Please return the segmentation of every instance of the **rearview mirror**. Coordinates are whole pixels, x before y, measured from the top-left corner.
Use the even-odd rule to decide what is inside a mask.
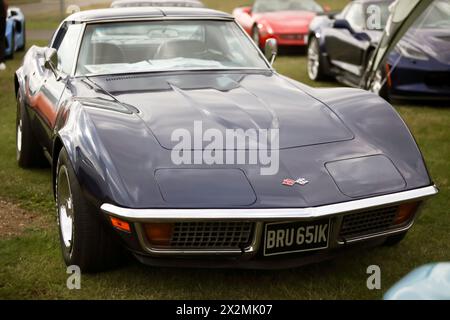
[[[278,53],[278,47],[277,40],[273,38],[269,38],[271,39],[267,39],[265,45],[265,55],[268,61],[269,60],[270,62],[272,66],[274,62]]]
[[[346,29],[352,33],[353,33],[353,30],[351,26],[347,20],[343,19],[338,19],[334,21],[334,23],[333,27],[337,29]]]
[[[57,69],[58,63],[58,57],[57,50],[53,48],[46,48],[44,54],[44,61],[45,59],[44,66],[45,68],[53,72],[58,81],[62,78],[60,74]]]

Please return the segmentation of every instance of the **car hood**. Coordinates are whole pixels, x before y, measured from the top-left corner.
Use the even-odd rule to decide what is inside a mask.
[[[59,111],[57,130],[66,148],[70,153],[81,181],[98,200],[129,208],[177,208],[284,207],[288,208],[317,206],[342,202],[369,196],[395,192],[430,185],[430,180],[421,156],[412,136],[395,110],[379,97],[361,90],[340,88],[332,89],[313,89],[272,72],[252,74],[207,72],[194,72],[190,74],[138,75],[70,79],[68,86],[75,98],[72,104],[63,104]],[[174,129],[192,130],[192,122],[200,119],[205,128],[210,127],[222,131],[227,128],[280,128],[280,143],[284,149],[273,155],[269,166],[261,158],[256,162],[228,162],[211,164],[202,159],[198,162],[192,160],[208,150],[185,152],[193,158],[186,163],[175,163],[173,156],[179,154],[170,138]],[[306,185],[284,186],[283,181],[289,178],[310,181]],[[240,153],[222,150],[222,155],[235,155]],[[267,174],[261,170],[276,169]]]
[[[401,41],[404,44],[412,47],[417,50],[420,50],[428,56],[444,64],[450,64],[450,30],[440,29],[413,29],[407,32]],[[416,41],[420,38],[420,42]]]
[[[316,14],[312,12],[302,11],[282,11],[278,12],[264,13],[259,14],[255,14],[254,19],[259,23],[267,24],[276,32],[284,33],[293,32],[303,32],[308,31],[309,25],[310,23],[316,15]]]
[[[348,140],[353,139],[353,134],[336,114],[328,106],[307,94],[272,72],[247,74],[235,73],[216,73],[194,72],[180,75],[121,77],[98,77],[92,80],[111,95],[124,104],[133,106],[139,110],[139,115],[164,149],[172,149],[179,143],[171,138],[176,130],[188,130],[194,137],[194,130],[198,130],[200,124],[203,132],[209,129],[220,130],[224,137],[227,129],[257,130],[279,130],[279,148],[283,149]],[[209,144],[204,142],[202,148]]]

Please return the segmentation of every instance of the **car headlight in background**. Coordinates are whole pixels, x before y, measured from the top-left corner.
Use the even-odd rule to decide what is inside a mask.
[[[271,36],[274,32],[270,25],[267,24],[265,25],[261,23],[260,22],[257,26],[260,31],[261,35],[263,35],[264,36],[270,34]]]

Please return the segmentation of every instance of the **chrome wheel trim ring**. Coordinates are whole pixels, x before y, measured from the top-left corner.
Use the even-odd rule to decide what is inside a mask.
[[[57,185],[57,200],[58,222],[63,242],[64,245],[70,254],[71,254],[73,246],[74,230],[74,218],[73,199],[69,181],[68,171],[66,166],[62,165],[58,170]]]
[[[17,127],[17,133],[16,137],[17,143],[16,141],[17,146],[17,150],[20,155],[22,148],[22,135],[23,137],[22,130],[22,119],[20,119],[18,124]]]
[[[319,57],[319,51],[318,44],[316,40],[313,40],[308,48],[308,74],[311,79],[314,80],[317,78],[319,70],[319,62],[320,64]]]

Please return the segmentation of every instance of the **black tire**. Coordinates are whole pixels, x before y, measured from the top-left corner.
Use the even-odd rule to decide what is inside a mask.
[[[326,74],[324,73],[321,56],[320,51],[320,46],[319,42],[317,38],[313,36],[310,40],[308,44],[307,54],[308,56],[307,69],[309,78],[314,81],[318,81],[326,79]]]
[[[258,47],[258,48],[262,49],[262,47],[260,41],[260,36],[258,27],[255,24],[252,29],[252,38],[255,43]]]
[[[98,207],[97,209],[85,199],[70,161],[66,150],[63,148],[60,153],[58,158],[55,182],[57,217],[61,247],[64,260],[67,266],[74,265],[79,266],[82,272],[86,273],[103,271],[119,265],[122,260],[123,249],[120,245],[118,238],[107,225],[100,215]]]
[[[19,167],[28,168],[41,166],[46,163],[46,161],[41,147],[33,134],[30,121],[20,94],[20,89],[17,96],[16,134],[16,156]]]
[[[394,246],[398,244],[402,241],[403,241],[407,234],[407,232],[396,235],[388,237],[384,243],[385,246]]]

